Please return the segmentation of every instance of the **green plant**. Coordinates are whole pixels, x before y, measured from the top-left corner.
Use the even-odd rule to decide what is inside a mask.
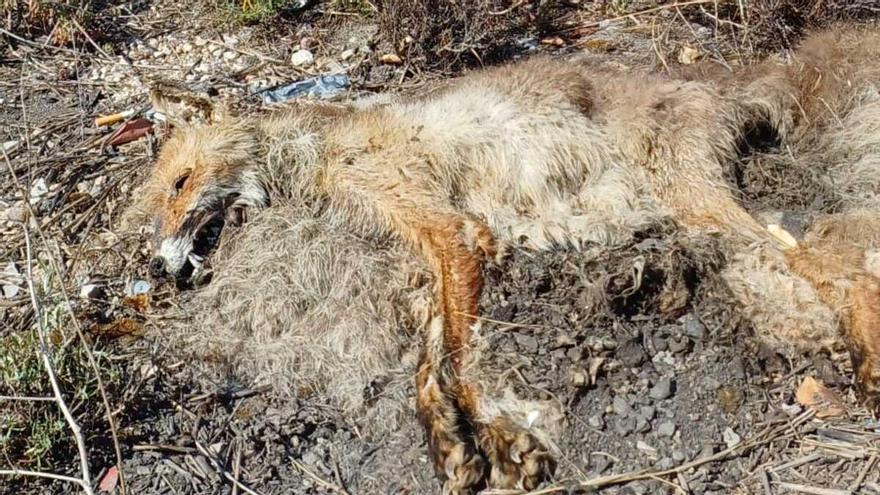
[[[19,467],[42,470],[51,469],[75,456],[69,429],[55,400],[44,400],[54,396],[40,354],[40,341],[37,320],[22,320],[9,331],[0,334],[0,395],[7,397],[0,401],[0,460],[0,466],[10,462]],[[65,401],[84,431],[94,430],[104,432],[104,412],[99,395],[98,386],[83,343],[77,338],[66,302],[57,289],[57,279],[47,265],[41,264],[36,272],[44,274],[35,284],[40,295],[42,325],[46,332],[51,362]],[[115,388],[121,377],[118,365],[111,362],[104,352],[94,353],[106,387]]]

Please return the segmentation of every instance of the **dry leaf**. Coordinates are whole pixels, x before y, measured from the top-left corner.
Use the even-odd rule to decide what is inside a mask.
[[[829,389],[823,384],[817,381],[812,377],[806,377],[798,388],[796,394],[796,398],[799,403],[814,410],[818,418],[838,417],[846,414],[846,408],[839,396],[833,391]]]
[[[681,48],[678,57],[679,62],[686,65],[694,64],[700,59],[702,55],[700,51],[692,47],[686,45]]]
[[[117,485],[119,475],[118,470],[116,466],[111,466],[100,482],[99,487],[99,491],[104,492],[110,493],[114,491]]]
[[[145,313],[150,307],[150,298],[148,294],[141,293],[133,296],[125,297],[122,302],[123,306],[131,309],[139,313]]]
[[[143,325],[140,323],[128,318],[121,318],[110,323],[94,325],[91,329],[92,334],[100,337],[109,338],[116,338],[126,336],[137,336],[143,334]]]

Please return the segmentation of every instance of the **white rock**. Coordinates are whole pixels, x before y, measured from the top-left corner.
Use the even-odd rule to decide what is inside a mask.
[[[722,432],[722,434],[724,441],[728,448],[732,448],[741,443],[741,438],[732,428],[728,427]]]
[[[353,49],[345,49],[340,55],[340,59],[344,61],[350,59],[355,54],[355,50]]]
[[[43,178],[39,178],[35,180],[30,190],[30,197],[33,199],[38,199],[47,194],[48,192],[48,188],[44,179]]]
[[[206,45],[208,41],[201,37],[197,36],[194,40],[194,45],[198,47],[202,47]]]
[[[651,446],[644,441],[638,440],[636,446],[637,449],[642,452],[649,457],[653,457],[657,456],[657,449]]]
[[[290,60],[292,65],[297,66],[301,66],[306,67],[314,63],[314,56],[311,52],[307,50],[302,49],[293,53]]]
[[[235,60],[238,56],[237,52],[231,51],[225,51],[222,56],[224,60],[230,61]]]
[[[180,52],[184,53],[188,53],[192,51],[193,50],[193,46],[192,44],[187,42],[180,45]]]
[[[98,284],[85,284],[81,286],[80,297],[83,299],[97,298],[100,294],[100,290]]]
[[[28,214],[27,210],[22,203],[8,207],[5,211],[5,217],[7,221],[14,222],[24,222],[27,218]]]
[[[20,293],[21,289],[18,285],[24,282],[17,268],[14,263],[9,262],[4,270],[0,275],[0,279],[3,282],[2,287],[3,296],[8,299],[14,298]]]

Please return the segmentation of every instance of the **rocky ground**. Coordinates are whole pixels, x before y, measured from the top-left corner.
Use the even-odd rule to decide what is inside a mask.
[[[133,33],[124,41],[58,49],[25,40],[0,48],[0,136],[4,150],[0,224],[5,275],[0,310],[4,346],[35,322],[25,286],[26,239],[20,224],[33,211],[46,238],[33,234],[40,260],[60,259],[67,296],[49,304],[49,288],[44,308],[72,307],[108,376],[109,406],[115,412],[122,463],[118,464],[99,399],[69,397],[84,427],[94,478],[122,490],[110,480],[115,465],[125,474],[128,494],[278,493],[439,493],[410,399],[403,399],[407,411],[395,427],[376,435],[320,394],[284,394],[249,382],[222,362],[194,361],[158,332],[176,313],[183,296],[174,289],[147,285],[145,235],[123,228],[122,216],[156,149],[154,136],[117,147],[106,144],[111,129],[94,127],[94,116],[147,105],[146,88],[155,80],[174,81],[251,111],[268,105],[259,91],[318,75],[347,75],[349,84],[332,97],[346,100],[381,91],[417,91],[426,81],[459,73],[461,65],[427,68],[398,55],[374,15],[338,10],[323,1],[279,27],[192,22],[207,10],[184,11],[173,3],[158,2],[120,18]],[[609,251],[513,252],[501,266],[489,267],[481,308],[490,353],[484,364],[524,397],[556,402],[565,414],[558,473],[539,493],[577,493],[596,488],[605,493],[879,493],[880,426],[854,400],[846,356],[783,356],[757,342],[716,274],[725,261],[722,248],[709,238],[688,238],[671,227],[642,233],[633,244]],[[525,33],[509,42],[508,59],[535,51],[566,53],[582,50],[616,54],[622,61],[662,63],[706,57],[733,62],[749,55],[711,28],[674,9],[628,18],[572,2],[555,32]],[[828,417],[799,403],[794,395],[806,377],[814,377],[839,397],[845,413]],[[77,493],[75,484],[3,476],[0,493]],[[30,462],[26,468],[76,474],[76,454],[69,439],[57,442],[44,467]],[[401,397],[412,398],[412,364],[404,361],[393,379]],[[5,373],[0,411],[24,389],[9,386]],[[758,193],[745,199],[757,207],[773,201]],[[71,329],[58,330],[71,347],[79,344]],[[62,378],[74,388],[80,378],[71,371]],[[13,445],[10,433],[2,433],[0,446]],[[627,13],[655,7],[632,4]]]

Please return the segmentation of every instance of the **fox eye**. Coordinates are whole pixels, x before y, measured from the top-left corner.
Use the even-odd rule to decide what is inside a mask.
[[[174,190],[173,195],[175,196],[180,193],[180,192],[186,183],[189,177],[189,173],[185,173],[176,179],[174,185]]]

